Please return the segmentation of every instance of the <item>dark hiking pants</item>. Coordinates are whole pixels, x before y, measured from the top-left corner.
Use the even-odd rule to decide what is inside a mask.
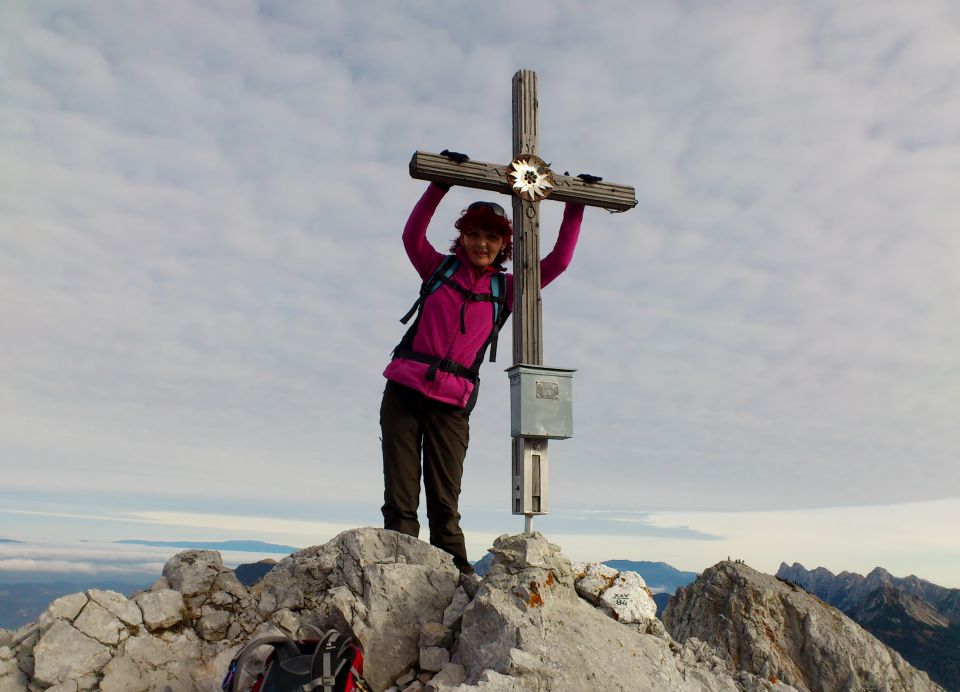
[[[453,555],[455,564],[461,568],[469,566],[458,508],[464,459],[469,441],[469,415],[462,408],[430,399],[410,388],[388,381],[384,394],[380,414],[385,490],[382,511],[385,528],[418,537],[420,526],[417,515],[422,469],[431,544]]]

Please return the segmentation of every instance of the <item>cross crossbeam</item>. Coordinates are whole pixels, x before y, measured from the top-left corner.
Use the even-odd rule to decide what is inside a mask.
[[[409,169],[411,178],[491,191],[508,195],[513,194],[507,177],[510,166],[470,160],[460,164],[442,155],[418,151],[411,158]],[[614,211],[626,211],[636,206],[635,191],[631,186],[602,182],[589,184],[578,177],[554,173],[555,187],[549,199],[553,201],[581,203],[590,206],[600,207]]]

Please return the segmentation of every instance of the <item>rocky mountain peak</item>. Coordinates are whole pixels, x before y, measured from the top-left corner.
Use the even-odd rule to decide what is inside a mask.
[[[664,612],[664,622],[669,633],[680,643],[695,637],[707,642],[736,667],[766,679],[775,679],[802,689],[839,692],[851,689],[879,689],[908,692],[942,689],[925,674],[911,666],[900,656],[840,612],[798,587],[757,571],[742,563],[721,562],[703,573],[692,585],[679,590]]]
[[[817,575],[818,569],[808,573],[799,563],[788,567],[782,564],[777,576],[794,582],[843,612],[879,639],[895,649],[914,665],[928,672],[932,678],[952,691],[960,689],[960,590],[944,588],[914,576],[899,578],[878,567],[865,576],[845,571],[837,575]]]
[[[248,589],[212,550],[187,550],[169,559],[156,585],[127,599],[119,593],[92,590],[59,598],[35,621],[15,632],[0,632],[0,690],[139,692],[165,689],[216,692],[230,660],[251,638],[280,634],[296,638],[306,625],[322,630],[333,627],[360,638],[366,649],[364,673],[375,690],[485,692],[586,689],[726,692],[792,689],[736,670],[703,642],[674,643],[654,616],[655,606],[640,575],[596,564],[575,565],[541,534],[502,536],[494,542],[491,569],[484,579],[462,576],[445,553],[407,535],[363,527],[344,532],[325,544],[301,550],[280,561],[259,581]]]
[[[842,632],[848,639],[841,648],[831,627],[833,615],[814,610],[802,617],[780,606],[797,598],[793,588],[741,564],[722,563],[703,575],[703,587],[692,585],[673,612],[684,641],[677,643],[654,616],[655,605],[641,576],[634,572],[621,572],[607,565],[573,563],[541,534],[503,535],[494,542],[490,570],[484,578],[461,576],[448,555],[412,537],[381,529],[363,528],[344,532],[327,543],[301,550],[280,561],[258,582],[247,589],[214,551],[187,550],[168,560],[156,585],[131,597],[92,589],[58,599],[35,621],[15,632],[0,632],[0,690],[139,692],[165,689],[216,692],[230,659],[252,638],[270,635],[297,636],[311,627],[322,630],[333,627],[359,638],[366,648],[364,673],[375,690],[394,692],[504,692],[603,689],[608,690],[692,692],[785,692],[803,688],[800,681],[815,680],[807,689],[831,689],[829,672],[842,668],[835,660],[811,673],[805,661],[793,658],[799,635],[815,653],[837,648],[839,656],[868,663],[854,669],[860,680],[897,683],[881,689],[898,690],[901,678],[917,684],[910,690],[931,690],[923,676],[889,657],[885,667],[856,631]],[[735,633],[742,645],[731,648],[722,631]],[[798,683],[796,688],[785,683],[787,673]],[[748,633],[759,633],[755,650]]]
[[[881,567],[878,566],[868,573],[864,579],[865,585],[869,588],[873,589],[884,583],[890,583],[893,579],[889,572]]]

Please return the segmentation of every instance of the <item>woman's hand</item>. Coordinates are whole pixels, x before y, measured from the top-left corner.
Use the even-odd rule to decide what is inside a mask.
[[[463,163],[470,160],[469,156],[463,153],[458,152],[454,152],[444,149],[439,155],[444,156],[458,163]]]
[[[444,149],[440,154],[440,155],[450,159],[459,164],[470,160],[469,156],[463,153],[450,151],[451,150]],[[442,183],[434,181],[433,183],[445,191],[449,191],[452,185],[448,183]]]

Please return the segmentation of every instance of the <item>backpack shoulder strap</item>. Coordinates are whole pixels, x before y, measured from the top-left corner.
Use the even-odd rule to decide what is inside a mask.
[[[502,327],[510,313],[509,309],[506,305],[506,276],[499,272],[492,277],[491,284],[491,290],[493,298],[494,316],[494,324],[498,330]]]
[[[355,681],[363,680],[362,674],[353,667],[353,662],[347,658],[347,652],[354,648],[359,652],[362,660],[363,648],[359,641],[349,636],[340,634],[335,628],[326,632],[315,649],[311,667],[311,681],[303,686],[303,690],[323,690],[323,692],[336,692],[337,678],[343,669],[345,665],[351,665],[350,671]]]
[[[491,279],[491,292],[493,300],[493,328],[489,342],[491,347],[490,361],[495,363],[497,353],[498,335],[510,314],[510,311],[506,304],[506,276],[502,273],[498,271]],[[480,351],[479,360],[482,361],[485,348]],[[479,367],[479,361],[474,367]]]
[[[459,267],[460,263],[456,256],[451,254],[444,257],[439,265],[423,283],[421,287],[419,296],[411,308],[401,319],[401,323],[406,324],[422,305],[424,299],[429,295],[436,291],[441,283],[448,282]]]

